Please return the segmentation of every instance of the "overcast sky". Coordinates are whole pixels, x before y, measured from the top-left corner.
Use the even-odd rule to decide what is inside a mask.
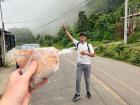
[[[85,10],[86,6],[85,7],[86,3],[85,1],[87,0],[8,0],[2,3],[3,11],[3,16],[5,24],[5,27],[8,28],[19,27],[17,28],[23,27],[27,27],[31,29],[35,32],[44,32],[49,34],[54,32],[55,33],[61,25],[63,23],[69,23],[73,24],[76,19],[77,13],[81,10]],[[84,2],[83,4],[76,9],[73,10],[73,11],[54,22],[53,23],[46,26],[45,24],[46,24],[55,19],[59,17],[69,11],[73,8],[77,6],[82,3],[83,2]]]

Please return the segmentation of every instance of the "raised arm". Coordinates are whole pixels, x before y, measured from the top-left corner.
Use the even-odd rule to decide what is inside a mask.
[[[75,40],[74,39],[72,36],[72,35],[67,29],[65,26],[62,26],[62,27],[64,30],[66,34],[71,41]]]

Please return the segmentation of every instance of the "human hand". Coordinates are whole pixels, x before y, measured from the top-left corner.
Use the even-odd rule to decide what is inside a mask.
[[[67,26],[64,24],[63,23],[62,27],[64,31],[67,30]]]
[[[21,75],[21,70],[19,69],[13,72],[9,77],[8,85],[7,86],[5,90],[5,92],[0,102],[0,105],[28,105],[29,101],[30,101],[31,95],[33,91],[32,89],[29,89],[29,82],[31,78],[31,77],[35,72],[37,67],[37,63],[36,61],[32,61],[32,62],[29,67],[30,68],[26,68],[28,69],[25,73]],[[41,84],[37,84],[39,85],[35,88],[37,88],[43,85],[48,81],[46,80],[44,80]]]
[[[88,55],[89,53],[85,51],[80,52],[81,55]]]

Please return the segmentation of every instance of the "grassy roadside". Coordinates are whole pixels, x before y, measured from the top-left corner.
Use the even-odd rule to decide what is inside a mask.
[[[113,58],[113,59],[126,62],[140,67],[140,42],[133,44],[128,44],[124,45],[123,43],[113,44],[102,45],[98,46],[97,50],[96,48],[96,53],[100,56],[104,57]]]
[[[140,67],[140,42],[128,44],[123,44],[123,42],[121,41],[115,42],[117,41],[114,41],[110,43],[98,42],[88,42],[90,43],[94,46],[96,54],[103,57],[111,58],[115,60],[126,62],[133,65],[138,66]],[[67,47],[64,47],[64,45],[60,43],[56,43],[51,46],[53,46],[61,50],[62,49]]]

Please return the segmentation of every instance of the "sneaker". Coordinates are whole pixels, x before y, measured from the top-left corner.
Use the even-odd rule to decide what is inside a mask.
[[[87,98],[91,98],[91,96],[90,92],[87,92]]]
[[[73,98],[73,101],[76,101],[80,99],[80,94],[78,94],[76,93]]]

